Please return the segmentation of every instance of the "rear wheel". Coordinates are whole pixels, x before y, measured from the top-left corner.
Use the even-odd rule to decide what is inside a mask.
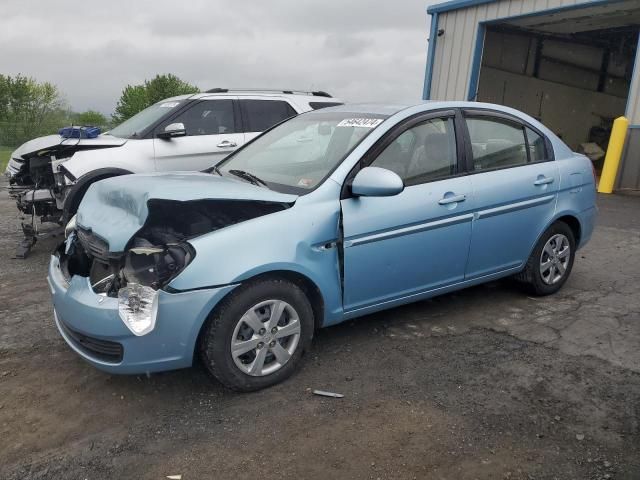
[[[200,352],[205,366],[214,377],[227,387],[239,391],[253,391],[273,385],[287,378],[296,370],[304,352],[309,346],[312,340],[314,320],[312,308],[304,292],[293,283],[280,279],[258,280],[240,287],[224,300],[210,318],[200,339]]]
[[[546,230],[539,240],[529,258],[524,270],[516,278],[524,282],[532,293],[536,295],[547,295],[557,292],[565,283],[571,272],[575,256],[575,238],[573,232],[569,226],[563,222],[557,222]]]

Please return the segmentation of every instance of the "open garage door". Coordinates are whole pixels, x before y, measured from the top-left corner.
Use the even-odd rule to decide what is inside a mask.
[[[618,1],[613,9],[611,4],[523,17],[487,25],[478,87],[477,100],[508,105],[521,110],[539,119],[552,129],[575,151],[587,151],[597,168],[601,167],[613,120],[625,113],[634,68],[640,21],[640,1]]]

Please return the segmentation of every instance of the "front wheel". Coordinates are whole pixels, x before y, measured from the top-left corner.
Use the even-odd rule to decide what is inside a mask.
[[[204,363],[209,372],[224,385],[236,391],[251,391],[261,389],[283,381],[297,369],[303,353],[311,344],[314,322],[313,311],[305,293],[296,285],[281,278],[256,281],[240,287],[229,295],[212,314],[200,338],[200,352]]]
[[[524,270],[516,278],[524,282],[533,294],[542,296],[555,293],[562,287],[570,275],[574,261],[576,248],[574,234],[570,227],[564,222],[556,222],[547,229],[539,240],[530,256]]]

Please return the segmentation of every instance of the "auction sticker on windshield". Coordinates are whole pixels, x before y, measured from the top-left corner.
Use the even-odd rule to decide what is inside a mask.
[[[383,119],[369,118],[353,118],[349,119],[345,119],[338,123],[336,127],[351,127],[374,128],[382,123]]]

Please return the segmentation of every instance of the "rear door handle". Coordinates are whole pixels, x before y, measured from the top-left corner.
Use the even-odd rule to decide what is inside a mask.
[[[225,140],[216,145],[219,148],[228,148],[237,147],[237,143],[226,140]]]
[[[534,181],[534,185],[537,186],[539,186],[553,183],[554,179],[553,177],[541,177]]]
[[[455,195],[451,196],[446,196],[441,199],[438,203],[441,205],[445,205],[455,203],[461,202],[466,200],[466,195]]]

